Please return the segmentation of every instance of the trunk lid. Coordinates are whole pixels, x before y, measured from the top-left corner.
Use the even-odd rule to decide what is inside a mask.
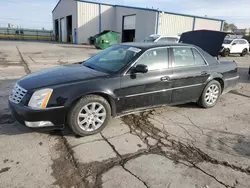
[[[217,31],[203,30],[198,30],[194,31],[186,32],[181,35],[180,42],[191,44],[195,45],[201,48],[208,53],[213,56],[216,57],[219,55],[223,42],[227,34],[227,33]]]

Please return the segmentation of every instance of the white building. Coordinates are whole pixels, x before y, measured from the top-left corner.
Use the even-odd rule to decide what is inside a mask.
[[[121,33],[121,42],[140,41],[151,34],[174,35],[179,35],[187,31],[203,29],[222,31],[224,21],[219,19],[172,13],[153,9],[107,4],[91,2],[82,0],[60,0],[53,11],[53,17],[54,33],[58,40],[64,42],[72,42],[81,44],[84,43],[89,43],[89,37],[93,36],[105,30],[112,30]]]

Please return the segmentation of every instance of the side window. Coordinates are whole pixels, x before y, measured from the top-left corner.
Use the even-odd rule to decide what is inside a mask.
[[[173,56],[174,60],[173,67],[180,67],[191,66],[195,65],[195,62],[193,54],[191,48],[185,47],[175,47],[177,48],[173,48]]]
[[[233,43],[235,43],[237,46],[239,44],[239,40],[234,40]]]
[[[172,43],[176,43],[178,40],[178,38],[172,37],[168,37],[167,41]]]
[[[192,49],[193,51],[194,56],[195,60],[195,64],[198,65],[206,65],[206,63],[204,59],[196,49]]]
[[[163,37],[159,39],[158,42],[167,42],[168,41],[166,37]]]
[[[246,41],[242,40],[239,40],[239,44],[247,44]]]
[[[157,41],[160,42],[164,42],[175,43],[179,40],[177,38],[171,37],[164,37],[162,38],[161,38]]]
[[[150,71],[151,70],[165,69],[168,68],[168,49],[166,48],[161,48],[157,49],[153,49],[146,52],[139,58],[136,64],[143,64],[148,66],[148,70]]]

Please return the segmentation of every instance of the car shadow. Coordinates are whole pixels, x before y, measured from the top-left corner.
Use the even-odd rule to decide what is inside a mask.
[[[192,102],[190,103],[182,104],[178,105],[174,105],[175,107],[184,108],[191,108],[195,109],[198,108],[202,108],[196,103]]]

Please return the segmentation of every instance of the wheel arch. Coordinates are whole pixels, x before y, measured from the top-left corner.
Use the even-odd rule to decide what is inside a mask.
[[[215,80],[219,82],[221,86],[221,93],[223,93],[225,85],[225,83],[223,79],[223,75],[218,73],[214,74],[216,75],[211,76],[207,79],[206,86],[210,81]]]
[[[75,105],[79,100],[85,96],[90,95],[95,95],[103,97],[106,101],[107,100],[111,108],[111,114],[113,117],[116,116],[116,109],[115,96],[109,93],[101,91],[97,91],[93,92],[85,93],[81,95],[79,95],[73,99],[71,101],[69,105],[68,109],[72,109],[70,108]]]

